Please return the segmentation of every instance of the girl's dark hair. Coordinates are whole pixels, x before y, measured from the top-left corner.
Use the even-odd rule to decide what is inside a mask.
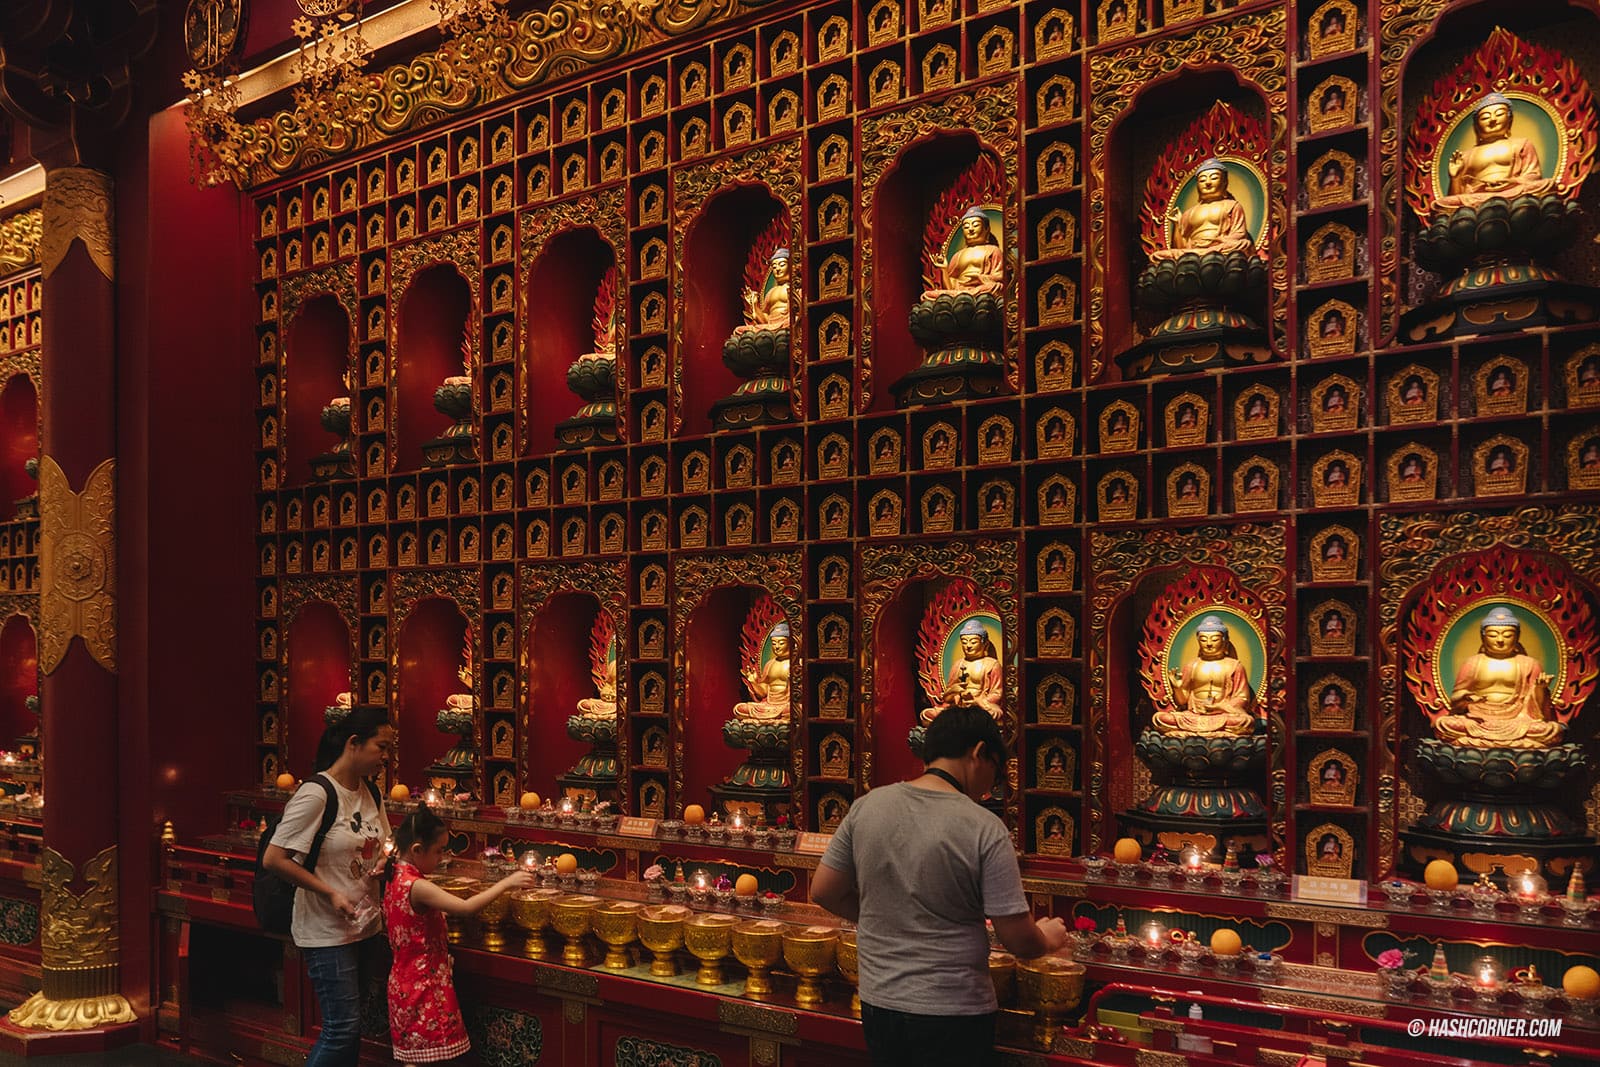
[[[420,844],[425,848],[432,844],[446,830],[446,824],[425,805],[420,805],[417,809],[403,820],[395,831],[396,854],[403,857],[413,845]]]
[[[390,725],[386,708],[381,706],[364,706],[350,710],[345,716],[326,728],[318,744],[313,772],[323,772],[335,763],[344,751],[348,741],[353,739],[359,744],[363,744],[377,734],[382,727]]]

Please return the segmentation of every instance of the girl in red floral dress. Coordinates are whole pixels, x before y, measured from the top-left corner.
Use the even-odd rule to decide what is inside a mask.
[[[533,876],[519,870],[464,901],[426,879],[442,862],[446,835],[445,823],[425,807],[420,807],[396,829],[396,871],[384,897],[384,914],[394,958],[388,988],[393,1049],[398,1062],[408,1065],[447,1062],[462,1056],[471,1048],[453,986],[451,960],[447,949],[445,916],[470,917],[506,891],[533,886]]]

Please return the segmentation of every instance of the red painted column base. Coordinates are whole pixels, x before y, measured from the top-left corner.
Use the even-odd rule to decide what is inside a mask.
[[[96,1029],[56,1032],[25,1029],[14,1026],[6,1017],[0,1017],[0,1053],[23,1058],[105,1052],[135,1044],[141,1039],[141,1024],[137,1022]]]

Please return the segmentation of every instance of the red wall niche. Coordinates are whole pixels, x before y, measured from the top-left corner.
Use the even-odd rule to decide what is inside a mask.
[[[14,501],[35,494],[38,484],[24,470],[25,461],[39,458],[39,418],[37,393],[31,380],[25,373],[12,375],[0,389],[0,514],[9,519]]]
[[[682,431],[690,436],[711,431],[710,410],[713,403],[733,393],[742,381],[722,363],[723,343],[743,321],[741,297],[745,266],[757,239],[784,207],[764,186],[741,185],[711,197],[691,223],[685,242],[683,324],[677,359],[683,373]]]
[[[709,788],[723,782],[749,756],[746,751],[727,747],[722,738],[723,724],[732,717],[734,704],[751,699],[741,677],[740,650],[742,629],[752,605],[765,590],[744,586],[714,588],[694,609],[687,625],[683,652],[686,667],[683,700],[684,795],[678,798],[679,805],[688,803],[711,804]]]
[[[0,627],[0,750],[14,751],[18,737],[38,734],[39,720],[25,705],[26,698],[38,695],[38,655],[34,628],[26,615],[16,614],[6,619]]]
[[[555,444],[554,429],[558,422],[575,414],[583,401],[566,387],[566,368],[578,358],[595,350],[593,322],[596,295],[605,272],[615,264],[615,252],[593,227],[565,231],[550,238],[530,270],[527,297],[528,340],[522,381],[526,455],[546,455]],[[618,313],[627,296],[619,294]]]
[[[282,361],[281,389],[284,396],[282,468],[287,486],[305,485],[312,480],[311,458],[331,450],[339,440],[320,426],[320,411],[332,398],[350,395],[343,378],[349,366],[350,324],[346,311],[334,295],[324,294],[306,301],[290,325]]]
[[[523,717],[524,755],[524,784],[546,796],[556,790],[556,777],[567,772],[588,750],[588,744],[568,738],[565,727],[579,700],[596,696],[590,665],[590,633],[600,608],[597,598],[590,594],[571,592],[552,595],[535,615],[530,626],[527,669],[528,695]]]
[[[432,406],[434,393],[447,377],[463,374],[462,344],[467,335],[468,316],[472,309],[469,286],[453,264],[439,263],[416,274],[402,300],[397,332],[398,357],[391,408],[396,428],[396,448],[390,464],[395,471],[413,471],[422,468],[421,444],[442,434],[451,421]]]
[[[876,263],[870,299],[874,325],[872,358],[875,366],[871,410],[893,410],[896,402],[890,386],[921,364],[925,354],[909,332],[910,313],[925,288],[924,271],[930,269],[923,256],[924,230],[937,198],[980,156],[980,141],[970,133],[936,135],[907,148],[881,182],[874,198],[871,225]],[[1015,299],[1014,293],[1007,291],[1006,299]],[[1006,249],[1008,260],[1016,250]]]
[[[419,601],[404,622],[399,635],[396,713],[392,719],[399,733],[399,780],[415,787],[425,784],[425,768],[439,759],[457,741],[456,735],[439,732],[435,719],[450,695],[463,692],[457,673],[461,665],[464,640],[469,623],[454,602],[436,597]]]
[[[281,723],[284,767],[302,779],[313,773],[317,744],[325,728],[325,711],[339,693],[351,690],[351,640],[348,625],[333,605],[321,600],[305,603],[286,631],[287,696],[284,705],[287,720]]]
[[[861,714],[872,716],[873,747],[875,751],[873,787],[921,776],[925,765],[912,753],[906,737],[918,723],[919,711],[929,703],[917,677],[916,636],[930,591],[928,582],[907,582],[878,615],[871,652],[874,668],[874,691],[870,694],[871,708],[863,708]]]

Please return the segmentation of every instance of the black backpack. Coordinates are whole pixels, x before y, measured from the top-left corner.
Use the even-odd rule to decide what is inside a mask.
[[[263,858],[281,819],[281,813],[267,820],[267,829],[260,838],[254,871],[253,894],[253,911],[258,925],[266,932],[287,935],[291,930],[294,900],[298,887],[286,881],[265,867]],[[307,872],[315,872],[323,842],[338,815],[337,798],[332,784],[323,774],[317,774],[306,783],[319,785],[325,793],[324,813],[302,866]],[[365,783],[382,813],[383,806],[377,786],[368,779]]]

